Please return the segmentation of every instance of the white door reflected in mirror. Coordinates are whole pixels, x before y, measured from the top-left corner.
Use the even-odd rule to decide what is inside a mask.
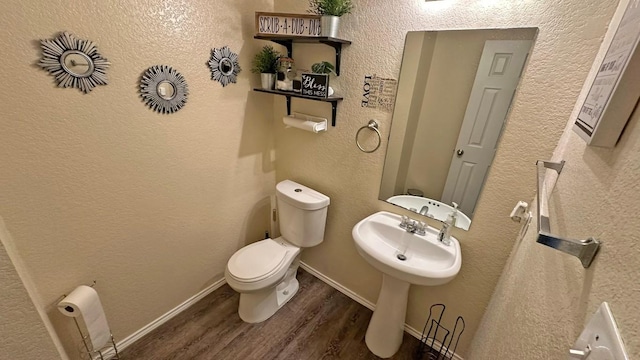
[[[461,212],[472,216],[485,179],[492,163],[501,133],[532,42],[528,40],[486,40],[456,145],[457,151],[453,154],[441,200],[445,204],[458,203]]]

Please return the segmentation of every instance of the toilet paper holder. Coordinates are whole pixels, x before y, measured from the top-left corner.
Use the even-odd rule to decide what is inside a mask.
[[[94,355],[98,355],[100,360],[104,360],[107,358],[113,360],[121,360],[118,349],[113,336],[110,331],[109,333],[111,344],[107,349],[103,351],[104,347],[100,349],[94,349],[89,345],[91,342],[88,334],[84,334],[76,317],[72,317],[73,320],[82,340],[83,345],[89,360],[94,360]],[[55,303],[57,304],[67,296],[67,294],[63,294]],[[97,282],[94,279],[91,284],[86,286],[94,288]]]
[[[432,305],[429,310],[429,315],[422,332],[420,339],[420,344],[415,353],[414,359],[437,360],[452,360],[458,357],[455,354],[460,338],[466,327],[466,324],[462,315],[457,317],[452,331],[443,326],[442,318],[447,306],[441,303]]]
[[[296,112],[288,116],[283,117],[283,122],[287,128],[291,127],[309,131],[314,133],[325,132],[328,130],[328,122],[326,118],[323,118],[312,115]]]

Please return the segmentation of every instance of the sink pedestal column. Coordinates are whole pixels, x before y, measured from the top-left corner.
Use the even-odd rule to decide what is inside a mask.
[[[410,283],[400,280],[383,273],[383,280],[377,303],[366,333],[365,341],[370,351],[376,355],[383,358],[388,358],[394,355],[398,350],[402,343],[404,332],[404,327],[409,289]]]

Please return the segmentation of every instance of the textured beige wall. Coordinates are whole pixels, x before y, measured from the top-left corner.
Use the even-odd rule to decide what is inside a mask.
[[[34,304],[23,281],[17,269],[19,265],[13,263],[9,255],[10,250],[4,245],[10,241],[9,235],[1,218],[0,219],[0,290],[0,304],[2,304],[0,311],[0,359],[15,360],[48,359],[58,359],[60,355],[39,313],[38,309]]]
[[[577,259],[536,243],[536,222],[532,223],[524,239],[516,245],[477,332],[468,358],[475,360],[506,358],[515,354],[522,360],[563,359],[599,305],[605,300],[610,304],[631,360],[640,357],[640,289],[637,282],[640,277],[640,249],[638,245],[640,228],[637,215],[640,210],[640,171],[637,165],[640,151],[640,112],[636,110],[618,146],[611,150],[586,147],[586,143],[570,130],[567,134],[569,142],[561,149],[561,158],[567,161],[560,177],[550,205],[556,213],[552,220],[552,232],[572,238],[585,238],[592,236],[604,242],[592,266],[585,270]]]
[[[71,356],[75,356],[78,339],[72,323],[51,306],[59,297],[81,284],[97,280],[97,288],[116,339],[121,340],[222,277],[227,258],[239,247],[262,236],[268,225],[268,196],[274,192],[275,176],[272,160],[272,99],[249,90],[260,81],[249,72],[251,57],[262,44],[253,40],[254,11],[273,9],[273,1],[115,1],[82,2],[5,0],[0,18],[2,24],[3,64],[0,75],[7,85],[0,90],[3,114],[0,124],[0,210],[18,253],[33,279],[48,314]],[[109,83],[84,96],[79,90],[55,88],[53,77],[35,65],[42,54],[37,39],[52,37],[63,29],[96,42],[102,55],[112,63],[108,71]],[[190,93],[186,107],[172,115],[154,113],[140,101],[137,82],[146,67],[162,64],[173,66],[185,76]],[[239,54],[243,70],[237,83],[224,88],[211,79],[207,63],[211,48],[228,45]]]
[[[451,324],[457,315],[465,316],[468,325],[458,352],[465,355],[511,250],[518,227],[507,218],[517,200],[532,198],[535,189],[534,164],[536,159],[550,156],[564,127],[616,5],[616,1],[577,0],[563,1],[444,1],[440,2],[372,0],[358,3],[355,12],[342,18],[342,36],[354,42],[343,51],[341,77],[334,79],[336,87],[345,100],[339,105],[337,125],[326,133],[316,135],[294,129],[285,129],[281,122],[286,103],[281,97],[275,100],[275,127],[277,150],[277,179],[292,178],[331,196],[325,240],[320,246],[304,250],[303,260],[326,275],[375,303],[382,276],[357,254],[351,236],[353,224],[377,210],[402,211],[377,200],[386,141],[380,150],[371,154],[360,153],[354,142],[355,132],[371,118],[379,119],[384,138],[388,137],[391,115],[360,107],[364,75],[374,73],[386,77],[398,77],[406,31],[475,28],[516,27],[539,27],[540,31],[499,148],[469,232],[453,231],[462,243],[463,261],[461,272],[453,282],[439,287],[412,287],[406,321],[412,326],[421,329],[426,318],[428,306],[436,302],[448,304],[446,322]],[[331,48],[321,45],[295,45],[294,56],[299,64],[309,64],[322,59],[333,60]],[[292,109],[330,117],[329,105],[294,99]],[[294,0],[275,0],[276,10],[298,12],[306,11],[306,3]]]
[[[554,153],[553,160],[566,162],[550,201],[552,228],[554,233],[573,238],[594,237],[604,242],[591,268],[584,270],[577,259],[536,243],[535,223],[532,224],[524,239],[516,244],[471,347],[469,358],[474,360],[510,358],[516,353],[518,359],[563,359],[599,305],[604,301],[609,302],[631,359],[640,358],[640,261],[640,224],[637,219],[640,208],[640,169],[637,164],[640,151],[640,110],[636,108],[617,146],[612,149],[589,147],[571,128],[596,70],[595,66],[568,121],[568,125]],[[610,31],[599,54],[600,60],[609,45]],[[617,11],[614,23],[618,21],[622,11]],[[626,7],[627,1],[621,1],[621,8]]]

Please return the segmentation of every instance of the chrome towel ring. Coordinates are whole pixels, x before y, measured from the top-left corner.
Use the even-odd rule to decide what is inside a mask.
[[[373,119],[368,122],[368,124],[360,128],[357,132],[355,137],[356,141],[356,144],[360,150],[366,153],[370,153],[374,152],[380,147],[381,143],[381,134],[378,128],[378,123],[374,120]],[[360,134],[360,132],[364,129],[369,129],[373,131],[377,134],[378,138],[378,143],[376,147],[374,149],[370,150],[365,150],[361,145],[359,142],[358,138]]]

